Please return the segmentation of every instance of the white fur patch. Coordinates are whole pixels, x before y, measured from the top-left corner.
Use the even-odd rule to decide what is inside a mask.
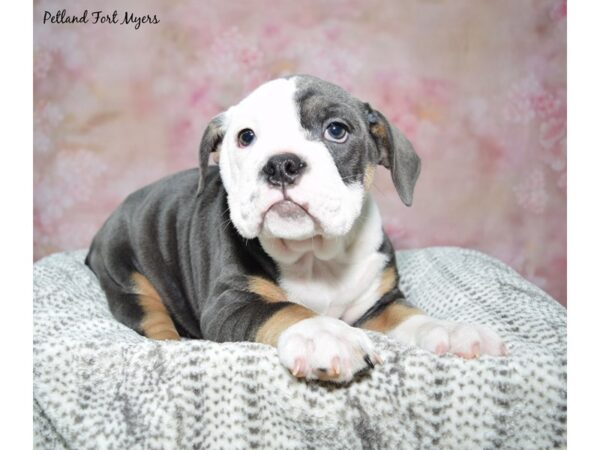
[[[452,353],[468,359],[475,358],[485,354],[496,356],[505,356],[507,352],[506,346],[496,332],[486,326],[461,323],[439,320],[423,315],[416,315],[407,319],[387,334],[408,345],[415,345],[433,353],[441,354]]]
[[[261,244],[267,253],[278,262],[281,273],[279,284],[286,292],[289,300],[302,305],[320,314],[341,318],[350,324],[362,316],[379,298],[378,289],[382,271],[388,261],[388,256],[377,251],[381,245],[383,238],[382,224],[378,209],[371,197],[367,196],[362,213],[349,233],[342,238],[334,238],[326,239],[321,236],[299,241],[259,237]]]

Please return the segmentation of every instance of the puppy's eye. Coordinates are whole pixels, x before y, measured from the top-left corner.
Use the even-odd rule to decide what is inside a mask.
[[[328,125],[323,136],[328,140],[339,143],[344,142],[347,138],[348,134],[348,130],[346,126],[339,122],[333,122]]]
[[[248,128],[241,130],[238,134],[238,143],[240,147],[246,147],[253,143],[255,139],[255,135],[254,131]]]

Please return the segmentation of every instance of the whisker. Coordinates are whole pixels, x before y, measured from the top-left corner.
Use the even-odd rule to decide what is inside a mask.
[[[230,209],[228,205],[227,207],[221,215],[221,217],[222,217],[227,213],[231,210]]]
[[[222,221],[219,225],[219,229],[221,230],[225,230],[232,222],[232,221],[229,215],[228,217],[226,217],[224,221]]]

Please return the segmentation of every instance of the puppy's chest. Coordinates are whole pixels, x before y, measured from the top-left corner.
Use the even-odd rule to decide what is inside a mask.
[[[378,290],[381,279],[381,273],[387,261],[387,257],[381,253],[375,252],[357,261],[347,261],[339,260],[325,261],[319,260],[308,254],[295,264],[281,267],[280,285],[286,293],[289,300],[307,307],[320,314],[341,318],[352,321],[360,317],[342,317],[350,310],[357,311],[366,310],[379,299]]]

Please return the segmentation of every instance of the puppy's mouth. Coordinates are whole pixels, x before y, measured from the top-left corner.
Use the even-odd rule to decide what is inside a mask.
[[[261,227],[263,233],[268,236],[294,240],[301,239],[305,239],[313,236],[319,232],[320,228],[318,222],[310,213],[307,206],[299,204],[288,198],[276,202],[269,207],[263,215]]]
[[[312,217],[306,208],[290,199],[285,199],[275,203],[268,208],[265,213],[265,216],[271,212],[285,219],[292,220],[299,219],[307,215]]]

